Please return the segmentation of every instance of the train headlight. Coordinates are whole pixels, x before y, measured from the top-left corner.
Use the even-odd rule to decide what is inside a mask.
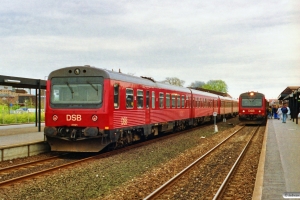
[[[257,111],[260,113],[261,113],[261,110]]]
[[[75,74],[78,75],[80,74],[80,69],[78,68],[77,67],[74,71]]]
[[[92,121],[96,122],[98,120],[98,116],[97,115],[93,115],[92,117]]]
[[[246,110],[242,110],[243,114],[245,111]]]
[[[53,115],[52,117],[53,121],[57,121],[58,120],[58,116],[57,115]]]

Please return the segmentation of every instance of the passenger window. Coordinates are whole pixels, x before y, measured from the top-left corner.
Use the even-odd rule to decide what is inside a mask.
[[[163,93],[159,93],[159,107],[162,108],[164,107],[164,94]]]
[[[133,99],[133,89],[128,89],[127,87],[126,92],[126,108],[133,108],[134,104]]]
[[[182,95],[182,99],[181,100],[182,106],[180,107],[185,108],[185,97],[186,96]]]
[[[114,85],[114,108],[119,108],[119,85],[120,84],[116,83]]]
[[[154,110],[155,106],[155,93],[156,92],[152,91],[152,107]]]
[[[175,94],[172,94],[172,108],[175,108],[176,104],[175,106],[176,103]]]
[[[170,108],[170,95],[168,92],[166,95],[166,107],[169,108]]]
[[[143,98],[144,100],[143,95],[143,90],[137,90],[137,107],[139,108],[143,108],[144,102],[144,101]]]
[[[180,101],[180,95],[178,95],[177,98],[177,108],[180,108],[180,104],[181,106]]]

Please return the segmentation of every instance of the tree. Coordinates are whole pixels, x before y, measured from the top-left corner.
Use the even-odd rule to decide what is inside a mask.
[[[180,86],[183,87],[183,86],[185,82],[185,81],[178,79],[180,78],[172,77],[168,77],[163,81],[162,82],[162,83],[166,83],[172,85]]]
[[[205,86],[205,82],[201,81],[195,81],[194,83],[193,81],[189,87],[194,88],[201,88],[204,84]]]
[[[220,92],[227,93],[228,91],[228,87],[226,83],[224,81],[220,80],[212,80],[208,81],[204,86],[203,84],[202,88],[211,90]]]

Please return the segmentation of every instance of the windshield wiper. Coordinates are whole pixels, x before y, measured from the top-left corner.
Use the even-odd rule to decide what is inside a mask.
[[[73,89],[69,84],[67,81],[66,83],[70,90],[72,94],[72,98],[73,100],[73,96],[74,92]]]
[[[98,88],[88,81],[86,82],[91,85],[93,88],[93,89],[97,91],[97,96],[98,94]]]

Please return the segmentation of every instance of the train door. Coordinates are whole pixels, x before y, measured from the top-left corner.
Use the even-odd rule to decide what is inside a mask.
[[[194,108],[195,110],[194,105],[195,97],[191,96],[187,97],[189,98],[189,103],[190,101],[188,108],[189,106],[190,110],[189,108],[190,112],[189,118],[191,119],[194,118],[195,114],[195,111]]]
[[[150,92],[148,89],[146,92],[146,100],[145,104],[146,102],[145,111],[145,120],[146,124],[150,124]]]
[[[217,104],[217,99],[213,99],[213,103],[212,108],[213,106],[213,112],[219,112],[217,110],[217,106],[218,102]]]
[[[217,102],[217,112],[220,116],[221,114],[221,101],[220,97],[218,97]]]

